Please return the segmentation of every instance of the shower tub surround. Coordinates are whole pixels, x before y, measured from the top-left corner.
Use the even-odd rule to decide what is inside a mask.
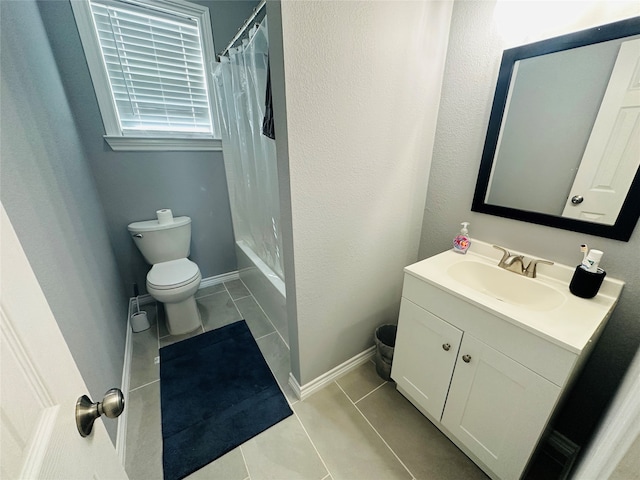
[[[260,306],[271,320],[277,331],[287,346],[289,346],[288,329],[286,310],[286,294],[284,281],[259,258],[244,241],[236,241],[236,253],[240,278],[250,291]]]

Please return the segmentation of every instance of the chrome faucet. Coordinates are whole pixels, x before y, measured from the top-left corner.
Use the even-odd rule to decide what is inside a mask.
[[[498,265],[499,267],[522,275],[525,271],[524,260],[524,255],[513,255],[507,250],[497,245],[493,245],[493,247],[502,251],[503,255]]]
[[[530,261],[530,262],[526,268],[524,275],[530,278],[536,278],[537,274],[537,265],[540,264],[545,264],[552,265],[555,263],[554,262],[546,260],[539,259],[535,259]]]
[[[531,278],[536,278],[537,274],[537,264],[546,264],[553,265],[553,262],[545,260],[537,259],[531,260],[527,266],[524,265],[524,255],[513,255],[507,250],[502,247],[493,244],[493,247],[503,252],[503,256],[499,262],[498,266],[512,272]]]

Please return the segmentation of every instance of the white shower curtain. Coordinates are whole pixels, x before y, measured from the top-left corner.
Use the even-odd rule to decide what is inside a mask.
[[[222,143],[235,237],[250,247],[280,278],[284,280],[280,220],[275,141],[262,134],[261,129],[264,117],[268,62],[268,46],[267,21],[266,16],[261,24],[252,28],[247,39],[242,41],[242,46],[230,49],[228,57],[222,57],[214,73],[216,90],[215,94],[219,120],[222,127]]]

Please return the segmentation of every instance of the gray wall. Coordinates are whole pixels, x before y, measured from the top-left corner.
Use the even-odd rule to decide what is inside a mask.
[[[93,399],[100,399],[108,388],[120,386],[123,363],[127,306],[107,232],[105,217],[74,121],[35,2],[31,1],[1,1],[1,34],[0,77],[2,106],[0,114],[2,128],[0,141],[1,169],[0,186],[1,198],[56,319]],[[104,422],[114,440],[117,422]]]
[[[190,215],[193,219],[192,258],[199,264],[204,277],[235,270],[236,264],[222,153],[115,153],[102,141],[103,127],[69,2],[58,0],[1,1],[1,48],[0,65],[1,95],[0,186],[1,198],[92,397],[101,398],[105,391],[121,382],[126,331],[127,297],[131,295],[131,283],[136,280],[143,290],[148,269],[126,232],[126,225],[132,221],[153,218],[158,208],[172,208],[176,215]],[[256,2],[237,1],[221,2],[201,2],[210,7],[217,50],[221,50],[250,13]],[[117,422],[104,422],[114,441]]]
[[[144,294],[146,274],[149,269],[130,238],[126,227],[130,222],[155,218],[155,211],[161,208],[170,208],[175,215],[189,215],[192,219],[192,241],[190,258],[198,264],[204,278],[237,270],[234,241],[222,152],[113,152],[103,139],[104,130],[98,106],[69,1],[39,1],[39,7],[76,123],[106,216],[107,228],[122,280],[122,293],[132,296],[132,283],[136,282]],[[257,2],[243,1],[198,1],[210,9],[216,51],[221,51],[252,11]]]
[[[502,51],[505,46],[493,27],[494,2],[456,2],[454,6],[448,54],[421,240],[420,259],[448,249],[461,221],[470,221],[470,236],[570,265],[577,264],[581,258],[578,247],[582,242],[605,252],[602,265],[610,276],[627,282],[619,304],[556,423],[556,429],[583,446],[594,430],[640,343],[640,226],[636,228],[629,242],[622,242],[471,212],[470,209]],[[603,18],[600,24],[615,20]]]

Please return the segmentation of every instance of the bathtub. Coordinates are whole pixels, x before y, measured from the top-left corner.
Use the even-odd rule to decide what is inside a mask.
[[[236,248],[239,276],[274,325],[278,332],[285,342],[289,346],[288,328],[286,310],[286,297],[285,284],[252,250],[244,241],[236,241]]]

